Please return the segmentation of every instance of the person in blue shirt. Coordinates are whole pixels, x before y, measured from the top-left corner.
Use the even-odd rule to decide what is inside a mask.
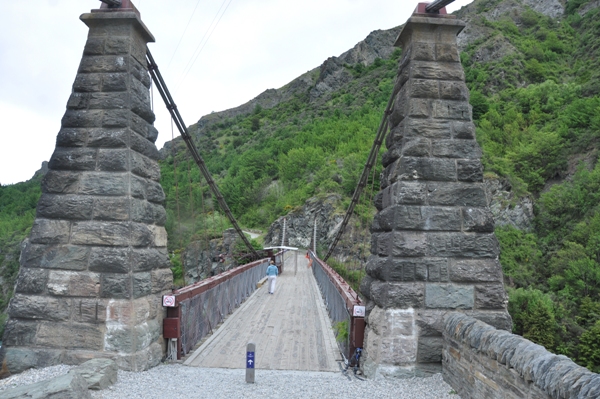
[[[271,260],[269,265],[266,271],[266,275],[268,276],[268,280],[269,294],[274,294],[275,286],[278,273],[278,269],[273,260]]]

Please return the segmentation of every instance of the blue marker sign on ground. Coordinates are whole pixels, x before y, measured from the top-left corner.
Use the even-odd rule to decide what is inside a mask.
[[[254,368],[255,366],[255,352],[247,352],[247,356],[246,365],[247,368]]]
[[[256,346],[253,342],[249,342],[246,347],[246,383],[255,383],[255,354]]]

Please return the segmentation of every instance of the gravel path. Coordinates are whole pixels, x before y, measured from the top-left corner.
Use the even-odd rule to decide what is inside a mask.
[[[171,364],[159,366],[144,372],[118,371],[118,383],[102,391],[90,391],[93,399],[163,399],[167,397],[193,399],[198,398],[225,399],[238,398],[304,398],[317,398],[438,399],[461,399],[443,380],[440,374],[427,378],[360,380],[353,376],[349,378],[341,373],[267,370],[256,370],[256,384],[245,384],[245,370],[188,367],[180,364]],[[72,366],[60,365],[41,369],[31,369],[22,373],[0,381],[0,398],[4,389],[30,384],[65,374]]]
[[[27,385],[66,374],[74,366],[62,365],[55,366],[38,369],[29,369],[19,374],[14,375],[0,381],[0,397],[2,396],[1,391],[11,388],[15,388],[22,385]]]
[[[91,394],[94,399],[160,399],[167,397],[180,398],[261,398],[363,398],[426,399],[460,399],[443,380],[440,374],[429,378],[397,379],[359,380],[353,376],[349,379],[341,373],[265,370],[256,370],[256,383],[248,385],[245,381],[245,370],[196,368],[176,364],[174,365],[162,365],[144,372],[131,372],[119,371],[118,382],[111,388]]]

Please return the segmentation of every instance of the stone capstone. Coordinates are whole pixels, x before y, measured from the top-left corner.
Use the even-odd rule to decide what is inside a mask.
[[[444,380],[464,399],[488,398],[493,399],[499,398],[518,399],[527,397],[540,399],[561,398],[596,398],[600,390],[600,375],[591,372],[585,368],[577,365],[565,356],[552,354],[543,347],[503,330],[498,330],[490,325],[462,313],[450,312],[443,316],[443,342],[442,359]]]

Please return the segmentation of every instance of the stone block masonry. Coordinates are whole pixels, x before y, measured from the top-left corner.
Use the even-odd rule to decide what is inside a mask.
[[[498,330],[488,324],[462,314],[451,312],[444,317],[443,344],[443,372],[444,380],[451,385],[463,399],[520,399],[524,398],[537,399],[591,399],[600,397],[600,375],[591,372],[585,368],[577,365],[567,357],[550,353],[543,347],[506,331]]]
[[[42,183],[42,193],[31,232],[23,247],[14,297],[8,308],[9,317],[3,339],[2,364],[11,374],[32,367],[42,367],[60,363],[77,364],[92,358],[112,358],[121,369],[143,370],[158,364],[164,355],[161,295],[171,290],[172,280],[166,245],[164,194],[159,182],[158,152],[154,143],[157,137],[149,93],[151,81],[146,64],[146,44],[155,40],[133,9],[95,10],[80,17],[89,28],[89,34],[50,162],[48,172]]]
[[[394,95],[394,106],[389,117],[390,131],[386,139],[387,152],[382,158],[383,168],[381,189],[375,200],[378,211],[372,225],[371,255],[366,266],[367,275],[361,285],[361,291],[368,299],[364,371],[369,377],[386,376],[406,377],[423,376],[442,370],[443,314],[457,310],[509,331],[513,325],[506,309],[507,299],[499,260],[499,246],[494,233],[494,223],[483,184],[482,152],[476,141],[467,89],[456,43],[456,36],[465,25],[452,16],[442,15],[436,17],[414,14],[406,23],[396,42],[403,49]]]

